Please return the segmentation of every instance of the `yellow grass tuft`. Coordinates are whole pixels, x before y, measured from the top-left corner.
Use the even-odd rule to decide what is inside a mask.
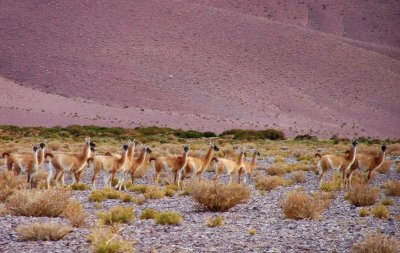
[[[224,224],[224,220],[222,216],[221,215],[217,215],[213,218],[207,218],[206,221],[206,225],[209,227],[213,227],[222,226]]]
[[[377,205],[372,208],[371,211],[372,216],[373,216],[380,219],[388,219],[390,215],[390,212],[385,205]]]
[[[290,181],[278,176],[261,176],[255,178],[255,187],[260,191],[269,191],[277,187],[282,186],[287,186],[291,185],[291,181]]]
[[[370,215],[370,211],[369,213],[368,209],[364,208],[360,208],[358,211],[359,216],[361,217],[365,217]]]
[[[150,208],[145,208],[142,212],[140,216],[140,219],[155,219],[159,212],[157,210]]]
[[[91,251],[95,253],[119,253],[134,252],[131,242],[123,239],[118,233],[119,231],[114,232],[111,228],[105,228],[99,227],[101,228],[96,228],[92,230],[88,237],[91,244]]]
[[[161,212],[157,214],[155,218],[155,222],[156,224],[165,225],[176,225],[180,224],[182,220],[182,216],[179,214],[175,212]]]
[[[291,174],[291,180],[296,183],[301,183],[305,182],[305,175],[304,171],[296,171]]]
[[[73,200],[71,200],[67,205],[62,214],[62,215],[68,219],[73,227],[80,227],[83,223],[87,215],[84,211],[81,203]]]
[[[390,196],[399,197],[400,197],[400,181],[396,180],[389,180],[384,183],[383,186],[385,190],[386,195]]]
[[[96,215],[101,221],[103,225],[110,225],[118,223],[130,223],[135,217],[134,211],[133,211],[132,207],[128,207],[116,206],[105,212],[97,212]]]
[[[364,240],[361,242],[354,244],[352,248],[352,253],[395,253],[399,252],[400,248],[400,246],[399,242],[396,238],[381,234],[382,233],[374,232],[376,233],[371,233],[365,236]]]
[[[346,199],[352,204],[359,207],[360,206],[370,206],[376,203],[377,200],[379,195],[379,189],[375,188],[371,188],[366,185],[358,184],[354,185],[353,184],[353,188],[347,192]]]
[[[16,231],[18,235],[18,239],[24,241],[34,241],[38,240],[45,241],[54,241],[62,239],[65,235],[71,232],[73,230],[68,226],[59,224],[51,223],[35,223],[27,225],[21,225],[17,226]]]
[[[26,177],[22,176],[15,177],[12,172],[6,171],[0,171],[0,202],[3,202],[17,190],[26,188]]]
[[[379,173],[382,174],[386,174],[389,170],[391,166],[391,161],[389,160],[385,160],[381,166],[377,169],[375,170]]]

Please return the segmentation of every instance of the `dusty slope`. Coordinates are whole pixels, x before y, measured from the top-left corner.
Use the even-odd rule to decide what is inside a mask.
[[[49,93],[60,94],[65,97],[92,101],[96,104],[110,105],[121,108],[128,106],[129,116],[134,120],[125,120],[124,110],[110,110],[113,120],[93,121],[100,110],[96,107],[73,120],[78,123],[130,126],[137,124],[138,107],[153,111],[162,116],[148,117],[142,123],[216,130],[235,127],[262,128],[268,126],[279,126],[292,134],[314,130],[325,137],[337,132],[349,136],[355,133],[385,137],[400,137],[400,87],[398,83],[400,75],[400,61],[395,58],[398,51],[398,39],[392,29],[397,23],[396,14],[398,4],[392,1],[377,11],[374,5],[364,7],[368,22],[355,22],[359,14],[354,7],[346,7],[345,19],[337,19],[339,7],[326,8],[327,14],[316,10],[305,20],[300,12],[315,8],[313,1],[303,8],[285,2],[287,11],[283,13],[274,0],[268,10],[277,12],[277,19],[246,12],[247,1],[240,1],[240,8],[230,8],[223,0],[212,4],[208,1],[155,1],[83,2],[61,1],[27,1],[23,2],[5,1],[0,2],[0,32],[2,36],[0,64],[0,75],[21,84]],[[52,115],[43,116],[39,124],[30,112],[21,117],[19,112],[5,114],[0,123],[37,124],[52,125]],[[387,13],[374,31],[366,31],[376,19],[369,18]],[[201,120],[180,121],[180,114],[206,118]],[[22,102],[6,97],[2,103],[9,107]],[[56,124],[70,124],[70,118],[61,115]],[[299,15],[299,20],[289,22],[291,15]],[[387,32],[379,34],[381,25],[387,27]],[[162,117],[171,113],[178,116],[174,118]],[[344,27],[345,33],[338,33],[338,27]],[[65,99],[71,104],[77,100]],[[388,50],[383,53],[376,48]],[[61,110],[54,113],[63,115]]]

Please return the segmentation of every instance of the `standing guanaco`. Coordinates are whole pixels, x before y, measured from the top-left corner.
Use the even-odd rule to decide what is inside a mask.
[[[229,183],[230,185],[233,181],[233,176],[238,173],[238,183],[240,183],[240,179],[241,175],[247,173],[245,165],[243,160],[245,155],[245,151],[244,150],[240,151],[239,156],[236,162],[233,161],[229,159],[223,158],[214,158],[216,174],[213,180],[219,180],[220,175],[224,172],[224,169],[226,171],[230,178]]]
[[[11,171],[12,169],[14,173],[14,175],[19,175],[20,173],[21,168],[20,164],[23,163],[28,160],[33,160],[33,157],[31,152],[11,153],[6,152],[2,155],[4,159],[5,157],[5,162],[7,170]],[[42,142],[39,145],[40,149],[38,151],[37,155],[39,166],[40,168],[42,165],[44,160],[45,150],[45,144],[46,143]]]
[[[257,162],[257,157],[261,155],[260,154],[257,150],[254,150],[253,155],[251,162],[245,161],[244,163],[247,173],[250,179],[251,177],[252,179],[252,173],[254,169]]]
[[[161,171],[169,169],[169,170],[173,172],[174,176],[174,182],[178,184],[178,187],[180,187],[180,183],[183,173],[184,168],[187,164],[187,158],[189,150],[189,147],[184,145],[183,148],[183,152],[182,156],[174,157],[159,157],[155,158],[155,157],[150,158],[150,162],[154,161],[154,166],[155,172],[154,177],[154,181],[157,186],[159,182],[159,178]]]
[[[92,170],[93,168],[92,185],[92,189],[96,189],[96,182],[95,182],[97,175],[101,170],[104,174],[104,182],[105,186],[112,187],[111,177],[111,173],[116,172],[114,171],[124,170],[125,166],[129,165],[128,157],[127,159],[129,147],[128,145],[123,145],[123,149],[122,153],[119,159],[113,156],[107,155],[97,155],[93,157],[90,157],[86,160]]]
[[[210,142],[209,145],[210,146],[207,153],[205,157],[201,158],[197,157],[188,157],[187,160],[187,164],[184,171],[184,174],[181,179],[182,181],[186,176],[187,174],[191,173],[195,173],[198,177],[200,179],[202,175],[203,172],[207,169],[211,162],[213,157],[214,151],[219,151],[219,149],[214,143]]]
[[[32,180],[34,175],[39,167],[39,163],[38,158],[39,147],[37,145],[33,145],[32,148],[32,155],[18,161],[18,165],[17,163],[13,163],[14,171],[19,170],[21,174],[26,174],[27,176],[27,182],[29,183],[31,190],[32,188]]]
[[[367,152],[356,153],[356,157],[354,162],[351,166],[348,172],[347,171],[346,179],[350,185],[351,187],[351,182],[352,176],[355,170],[358,169],[362,172],[368,172],[367,180],[367,184],[369,180],[370,180],[372,171],[373,171],[379,168],[384,163],[387,146],[383,144],[379,153],[378,154],[374,154]],[[352,151],[347,151],[346,154],[348,154]]]
[[[320,186],[323,179],[324,174],[331,168],[342,172],[342,185],[347,186],[346,174],[354,162],[356,157],[356,153],[357,141],[353,139],[351,148],[349,153],[348,154],[344,154],[326,155],[322,156],[318,153],[317,152],[316,157],[320,158],[320,159],[317,164],[319,175],[319,180]]]

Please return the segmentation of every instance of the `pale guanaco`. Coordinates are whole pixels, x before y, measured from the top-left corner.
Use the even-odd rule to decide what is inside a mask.
[[[233,181],[233,176],[238,173],[238,183],[240,183],[240,179],[241,175],[247,173],[244,162],[245,151],[243,150],[239,152],[239,156],[236,162],[233,161],[229,159],[223,158],[217,158],[213,159],[215,163],[214,166],[215,166],[216,174],[213,179],[214,180],[218,181],[221,174],[225,171],[226,171],[230,178],[229,183],[230,185]]]
[[[219,149],[214,143],[210,142],[208,151],[205,157],[201,158],[197,157],[188,157],[187,160],[187,164],[184,171],[184,174],[181,179],[182,180],[190,173],[195,173],[198,177],[200,179],[203,173],[207,169],[211,162],[214,154],[214,151],[219,151]]]

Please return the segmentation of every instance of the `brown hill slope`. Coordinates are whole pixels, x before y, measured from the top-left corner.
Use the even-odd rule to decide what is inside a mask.
[[[382,40],[375,40],[375,33],[362,33],[363,37],[353,33],[338,34],[333,27],[350,27],[351,17],[345,22],[338,20],[334,14],[311,15],[325,25],[314,27],[312,23],[288,22],[291,13],[301,13],[301,8],[288,7],[287,19],[282,17],[276,21],[247,12],[244,7],[238,11],[227,7],[224,1],[219,1],[221,7],[206,1],[23,1],[17,2],[8,0],[0,2],[0,75],[42,93],[54,93],[70,99],[89,100],[110,108],[142,108],[166,115],[190,115],[201,120],[192,120],[182,125],[179,118],[158,120],[148,118],[144,124],[162,124],[219,131],[226,128],[239,127],[263,128],[267,126],[279,126],[292,134],[308,132],[312,129],[325,136],[338,132],[344,135],[360,134],[387,137],[399,137],[400,107],[400,61],[396,59],[398,40],[397,35],[390,36],[386,32]],[[100,122],[87,120],[95,124],[130,126],[137,124],[135,120],[125,121],[119,110],[109,112],[117,119]],[[16,113],[3,118],[1,123],[13,122],[13,117],[19,117]],[[353,26],[362,30],[371,24],[360,22]],[[16,103],[16,99],[6,99],[6,104]],[[141,114],[134,109],[130,118]],[[389,22],[389,18],[383,20],[379,27]],[[69,124],[69,119],[65,118],[60,124]],[[375,48],[384,48],[389,51],[380,51]],[[389,17],[393,13],[385,9]],[[49,122],[46,116],[42,122]]]

